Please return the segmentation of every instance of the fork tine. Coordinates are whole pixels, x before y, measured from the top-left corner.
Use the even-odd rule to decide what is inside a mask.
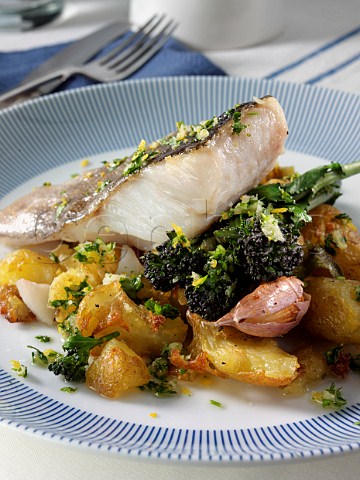
[[[151,33],[158,25],[162,20],[164,16],[159,16],[155,14],[142,26],[135,32],[131,33],[129,37],[125,39],[115,47],[111,51],[99,58],[98,62],[100,65],[104,65],[111,61],[114,57],[120,57],[120,53],[124,50],[124,54],[123,58],[127,57],[126,50],[128,46],[130,51],[133,47],[134,42],[138,41],[140,44],[146,33]]]
[[[178,25],[172,22],[168,22],[167,29],[155,37],[151,39],[151,45],[139,54],[138,52],[133,57],[130,62],[126,62],[129,66],[127,67],[122,64],[118,65],[120,68],[114,70],[117,74],[117,81],[128,77],[140,68],[151,58],[157,53],[170,37]]]
[[[170,21],[166,23],[156,35],[152,37],[148,37],[141,45],[128,55],[128,57],[124,62],[124,58],[115,58],[108,66],[108,68],[117,70],[116,69],[117,66],[121,66],[122,71],[138,60],[143,57],[153,46],[157,46],[161,42],[161,46],[163,45],[175,28],[175,25],[173,21]]]

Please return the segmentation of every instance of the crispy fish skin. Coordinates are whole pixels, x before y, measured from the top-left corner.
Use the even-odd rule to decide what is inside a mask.
[[[54,240],[80,242],[101,236],[134,246],[142,250],[147,250],[166,240],[166,231],[171,230],[174,223],[180,225],[187,236],[191,237],[205,230],[212,223],[244,193],[258,184],[260,180],[270,172],[279,156],[284,150],[284,143],[287,136],[287,124],[283,110],[275,98],[268,95],[262,99],[237,106],[205,124],[189,129],[185,135],[179,131],[137,151],[133,157],[115,161],[72,179],[62,185],[44,186],[39,188],[0,211],[0,239],[14,245],[34,244]],[[140,168],[136,169],[136,155]]]

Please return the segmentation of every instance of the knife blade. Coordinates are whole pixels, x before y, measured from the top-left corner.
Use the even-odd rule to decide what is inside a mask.
[[[37,78],[54,70],[73,63],[77,64],[81,63],[85,63],[92,58],[98,53],[107,45],[128,31],[130,24],[125,21],[109,24],[82,38],[72,43],[33,70],[23,78],[19,85],[23,85],[29,81]],[[57,79],[43,85],[29,94],[17,99],[15,103],[19,103],[23,101],[41,96],[50,93],[62,83],[62,79]],[[0,106],[2,108],[7,107],[15,102]]]

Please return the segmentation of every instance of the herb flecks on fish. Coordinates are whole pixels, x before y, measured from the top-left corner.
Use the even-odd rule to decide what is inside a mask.
[[[262,101],[245,103],[216,117],[191,125],[178,121],[176,131],[154,142],[141,141],[133,155],[103,163],[101,167],[85,172],[61,185],[54,185],[36,190],[18,200],[0,212],[0,236],[13,244],[26,244],[61,239],[78,242],[94,239],[105,224],[115,239],[127,238],[130,244],[141,250],[148,250],[164,241],[172,223],[181,225],[186,235],[192,237],[205,229],[218,218],[220,213],[231,205],[243,194],[256,186],[271,170],[279,154],[283,152],[287,129],[286,119],[279,103],[272,97],[265,97]],[[171,188],[155,188],[161,183],[170,184]],[[181,205],[179,209],[172,210],[172,204]],[[216,178],[217,182],[209,182],[207,178]],[[267,148],[258,149],[260,143]],[[176,188],[172,188],[176,176]],[[251,141],[246,140],[251,133]],[[133,222],[134,217],[140,221]]]
[[[68,203],[68,199],[66,197],[62,197],[61,202],[57,204],[55,204],[56,212],[56,218],[58,218],[61,214]]]
[[[128,157],[125,156],[125,157],[115,159],[110,162],[106,161],[103,162],[107,169],[107,171],[112,172],[126,161]]]
[[[232,130],[233,134],[239,134],[249,126],[241,122],[242,112],[243,111],[239,110],[240,105],[238,103],[235,107],[227,111],[228,116],[232,118],[233,122]]]

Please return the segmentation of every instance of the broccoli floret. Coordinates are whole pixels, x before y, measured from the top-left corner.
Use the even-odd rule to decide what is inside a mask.
[[[157,290],[168,291],[178,285],[185,288],[191,276],[192,272],[202,271],[206,260],[204,253],[198,247],[191,245],[189,241],[181,233],[180,235],[173,231],[168,233],[169,240],[158,246],[155,252],[148,252],[143,257],[144,275]]]
[[[256,220],[253,224],[252,229],[247,233],[240,229],[238,238],[239,250],[243,256],[244,268],[252,281],[267,282],[274,280],[282,276],[291,276],[296,268],[302,261],[304,253],[302,246],[298,243],[299,233],[283,223],[279,223],[279,227],[284,240],[282,241],[275,241],[269,240],[262,230],[260,221]]]
[[[270,281],[282,276],[295,275],[303,261],[303,248],[299,243],[300,230],[305,223],[311,221],[308,211],[317,205],[333,199],[338,195],[339,181],[360,171],[360,161],[348,165],[332,164],[313,169],[286,182],[272,183],[258,186],[240,199],[239,203],[222,214],[221,219],[205,233],[189,240],[183,234],[179,227],[168,233],[169,240],[157,248],[157,252],[149,253],[144,256],[145,277],[158,289],[167,291],[178,285],[185,288],[185,295],[191,311],[198,313],[208,320],[215,320],[232,308],[241,297],[261,282]],[[219,245],[223,248],[220,255]]]
[[[181,241],[176,241],[179,237],[179,232],[170,232],[168,241],[158,247],[158,253],[145,254],[145,276],[157,289],[168,290],[177,285],[185,288],[185,296],[190,310],[211,321],[218,319],[232,308],[242,296],[263,281],[270,281],[282,276],[292,275],[296,267],[302,262],[303,250],[298,242],[299,234],[298,222],[296,223],[291,219],[292,212],[271,213],[274,209],[272,205],[264,203],[255,196],[246,196],[235,207],[224,213],[220,221],[204,234],[196,237],[190,241],[181,234]]]
[[[95,338],[91,336],[87,337],[82,336],[78,329],[75,333],[71,334],[64,343],[62,348],[67,353],[64,355],[58,355],[54,362],[53,362],[48,365],[48,369],[56,375],[62,375],[66,381],[73,382],[81,382],[85,381],[85,375],[88,365],[89,357],[91,349],[120,335],[119,332],[114,332],[99,338]]]
[[[209,320],[215,320],[219,318],[232,308],[238,297],[241,285],[245,285],[245,282],[238,281],[243,278],[237,262],[238,258],[234,249],[230,248],[226,248],[222,245],[218,245],[214,251],[208,252],[208,260],[204,267],[204,276],[193,274],[193,282],[185,287],[185,294],[189,308],[192,312],[196,313]]]
[[[231,250],[236,258],[236,263],[244,278],[255,286],[260,282],[268,282],[280,277],[293,275],[295,270],[302,261],[304,253],[302,247],[299,243],[300,229],[300,221],[287,209],[276,209],[270,204],[266,204],[255,196],[244,196],[236,206],[225,213],[219,223],[218,228],[214,232],[214,236],[227,250]]]
[[[185,292],[187,303],[191,311],[210,321],[219,319],[234,306],[234,295],[226,293],[232,291],[232,285],[225,285],[219,282],[214,289],[205,283],[199,287],[194,287],[190,285],[186,287]]]

